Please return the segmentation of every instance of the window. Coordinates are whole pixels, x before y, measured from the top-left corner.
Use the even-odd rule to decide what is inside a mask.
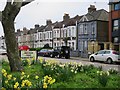
[[[118,41],[118,37],[115,37],[114,39],[114,43],[117,43]]]
[[[92,34],[95,34],[95,28],[93,24],[94,23],[91,24],[92,28]]]
[[[69,36],[71,36],[71,29],[69,29]]]
[[[119,22],[118,24],[119,20],[114,20],[113,23],[113,31],[118,30],[119,24]]]
[[[80,28],[80,34],[83,34],[83,25],[81,23]]]
[[[114,5],[114,10],[120,10],[120,3],[118,3]]]
[[[104,55],[105,54],[110,54],[110,51],[105,51]]]
[[[99,51],[98,54],[104,54],[105,51]]]
[[[88,25],[84,24],[84,34],[87,34],[87,26]]]

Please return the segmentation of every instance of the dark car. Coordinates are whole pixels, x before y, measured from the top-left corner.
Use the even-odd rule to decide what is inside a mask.
[[[60,57],[58,58],[65,57],[66,59],[70,58],[70,47],[68,46],[58,46],[60,47],[55,47],[51,53],[50,51],[50,57]]]
[[[38,51],[37,55],[40,56],[50,56],[50,52],[54,51],[51,49],[41,49],[43,50]]]

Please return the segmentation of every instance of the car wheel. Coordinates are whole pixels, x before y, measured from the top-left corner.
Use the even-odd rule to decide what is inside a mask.
[[[61,58],[61,55],[57,54],[59,55],[56,57]]]
[[[69,59],[71,57],[67,56],[66,55],[65,59]]]
[[[92,62],[96,61],[95,60],[94,57],[91,57],[90,60]]]
[[[113,63],[112,59],[110,58],[108,58],[107,61],[108,65],[109,64]]]
[[[50,54],[50,57],[53,58],[53,54]]]

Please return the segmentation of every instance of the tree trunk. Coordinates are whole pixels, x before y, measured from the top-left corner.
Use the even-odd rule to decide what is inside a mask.
[[[10,67],[11,71],[22,71],[23,69],[21,61],[19,55],[18,47],[15,34],[14,21],[15,18],[12,16],[13,15],[8,12],[6,10],[4,13],[3,11],[2,18],[2,24],[4,31],[5,37],[5,41],[7,49],[7,53]]]

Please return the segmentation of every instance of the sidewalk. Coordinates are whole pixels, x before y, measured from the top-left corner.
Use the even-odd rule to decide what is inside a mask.
[[[75,60],[80,60],[85,61],[89,61],[89,58],[85,58],[77,57],[70,57],[70,59]]]

